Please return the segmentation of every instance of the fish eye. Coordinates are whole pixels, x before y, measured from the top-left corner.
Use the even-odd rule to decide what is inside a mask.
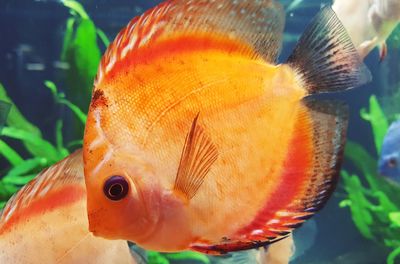
[[[120,176],[110,176],[112,177],[108,178],[104,185],[103,190],[103,191],[107,198],[111,200],[116,201],[123,199],[128,193],[129,189],[129,185],[127,181],[124,177]]]
[[[388,160],[388,164],[390,168],[393,168],[397,166],[397,160],[395,158],[391,158]]]

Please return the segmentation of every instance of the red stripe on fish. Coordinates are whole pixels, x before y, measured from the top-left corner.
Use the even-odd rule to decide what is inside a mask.
[[[42,198],[37,199],[31,203],[29,207],[23,208],[17,212],[13,213],[10,217],[0,228],[0,235],[7,231],[21,220],[28,219],[33,216],[40,215],[45,212],[53,210],[57,208],[65,206],[80,200],[85,196],[86,192],[83,186],[79,188],[76,187],[76,185],[71,185],[63,188],[56,192],[49,194]]]
[[[305,127],[312,125],[310,121],[306,123],[298,122],[294,130],[295,132],[290,143],[286,160],[283,165],[284,171],[281,177],[281,181],[270,198],[251,223],[237,232],[239,236],[247,234],[251,234],[254,230],[261,230],[265,231],[256,237],[275,237],[277,232],[285,232],[289,231],[285,224],[293,222],[293,217],[302,214],[297,207],[292,209],[289,207],[304,188],[304,184],[310,176],[309,170],[312,166],[312,136],[307,132],[311,130]],[[251,240],[255,236],[251,235],[246,238]],[[266,225],[270,220],[272,223]],[[287,214],[289,216],[280,216]],[[295,171],[291,170],[295,167]],[[294,222],[299,222],[297,219]]]
[[[192,249],[198,251],[209,254],[223,254],[227,252],[249,249],[257,247],[264,246],[284,238],[292,230],[292,226],[304,222],[300,217],[312,214],[303,211],[303,208],[293,207],[293,202],[299,200],[305,188],[305,184],[311,176],[309,172],[313,165],[312,148],[312,136],[309,132],[312,125],[312,121],[303,118],[298,120],[294,129],[295,132],[290,143],[286,159],[283,164],[284,170],[281,177],[281,181],[264,206],[259,212],[251,223],[237,231],[232,239],[227,239],[226,243],[216,245],[204,246],[193,246]],[[205,242],[204,245],[210,244],[209,242]],[[195,244],[201,244],[201,241]]]
[[[0,233],[4,232],[9,227],[21,220],[44,212],[45,211],[52,210],[59,206],[63,206],[81,199],[86,194],[83,183],[82,152],[78,150],[67,158],[61,161],[49,168],[44,170],[34,179],[26,185],[8,201],[0,217]]]

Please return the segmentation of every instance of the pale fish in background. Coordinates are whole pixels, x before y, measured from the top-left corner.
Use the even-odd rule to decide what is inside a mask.
[[[126,241],[118,240],[113,241],[95,237],[88,231],[88,223],[86,211],[86,193],[83,176],[82,151],[77,151],[62,161],[42,172],[9,200],[4,209],[0,218],[0,263],[9,263],[18,264],[27,263],[31,264],[56,263],[109,263],[132,264],[137,263],[131,254]]]
[[[378,46],[380,50],[380,59],[383,60],[387,54],[386,40],[396,27],[400,21],[400,0],[334,0],[333,9],[341,20],[348,32],[361,57],[365,58],[374,48]]]
[[[295,252],[295,244],[293,239],[293,235],[291,234],[286,238],[276,243],[269,246],[265,251],[265,255],[264,260],[259,263],[261,264],[286,264],[288,263]]]

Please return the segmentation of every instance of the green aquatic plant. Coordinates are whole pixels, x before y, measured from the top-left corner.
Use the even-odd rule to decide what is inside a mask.
[[[210,262],[209,258],[206,256],[200,253],[187,251],[186,252],[174,253],[161,253],[153,251],[147,251],[147,259],[149,264],[161,264],[182,263],[190,263],[205,264],[209,264]]]
[[[93,82],[96,75],[101,56],[101,47],[106,48],[110,42],[104,32],[96,26],[93,21],[79,2],[72,0],[62,0],[61,3],[69,9],[71,16],[67,19],[66,23],[61,56],[61,61],[67,65],[66,76],[66,85],[65,90],[66,94],[69,98],[73,98],[73,103],[86,112],[90,101],[91,92],[93,87]],[[72,124],[73,137],[82,137],[83,129],[82,123],[77,121]]]
[[[12,194],[29,181],[45,168],[55,163],[68,155],[70,151],[63,141],[62,126],[63,123],[60,117],[55,124],[55,131],[56,145],[43,138],[41,130],[36,126],[27,120],[9,97],[4,87],[0,83],[0,100],[10,103],[12,106],[6,122],[6,126],[2,129],[0,143],[0,155],[9,163],[9,168],[3,172],[3,176],[0,180],[0,206],[2,207]],[[78,119],[84,124],[86,117],[79,108],[65,98],[62,93],[59,93],[55,84],[49,81],[45,81],[45,86],[53,93],[55,101],[65,105],[73,111]],[[19,154],[16,150],[7,143],[7,139],[16,141],[21,143],[28,155]]]
[[[350,208],[353,222],[363,236],[368,239],[376,241],[379,244],[392,250],[387,259],[387,263],[395,263],[396,256],[400,255],[400,197],[398,194],[400,188],[382,178],[377,172],[377,158],[381,150],[384,137],[388,129],[389,122],[375,96],[370,96],[369,109],[361,109],[360,116],[370,124],[374,138],[375,153],[371,154],[358,143],[350,141],[346,144],[345,155],[346,160],[350,161],[357,173],[350,173],[346,170],[342,170],[341,174],[343,182],[343,187],[346,193],[346,199],[340,202],[340,207],[346,207]]]

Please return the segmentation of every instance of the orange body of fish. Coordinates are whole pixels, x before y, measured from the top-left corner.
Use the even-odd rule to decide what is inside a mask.
[[[197,250],[208,253],[220,253],[257,247],[279,240],[320,209],[334,188],[340,164],[347,121],[346,107],[338,103],[303,98],[311,94],[346,89],[367,82],[369,77],[344,29],[330,8],[325,8],[309,27],[286,64],[275,64],[280,47],[285,16],[279,4],[272,1],[202,1],[167,1],[133,20],[121,31],[102,59],[95,84],[84,137],[84,167],[88,198],[88,214],[90,230],[96,235],[114,239],[128,239],[148,249],[163,251]]]
[[[132,264],[136,263],[130,252],[126,241],[112,241],[93,236],[89,231],[86,210],[86,194],[83,175],[82,151],[78,151],[59,163],[44,171],[12,197],[5,207],[0,218],[0,263],[26,264],[61,263],[117,263]]]

